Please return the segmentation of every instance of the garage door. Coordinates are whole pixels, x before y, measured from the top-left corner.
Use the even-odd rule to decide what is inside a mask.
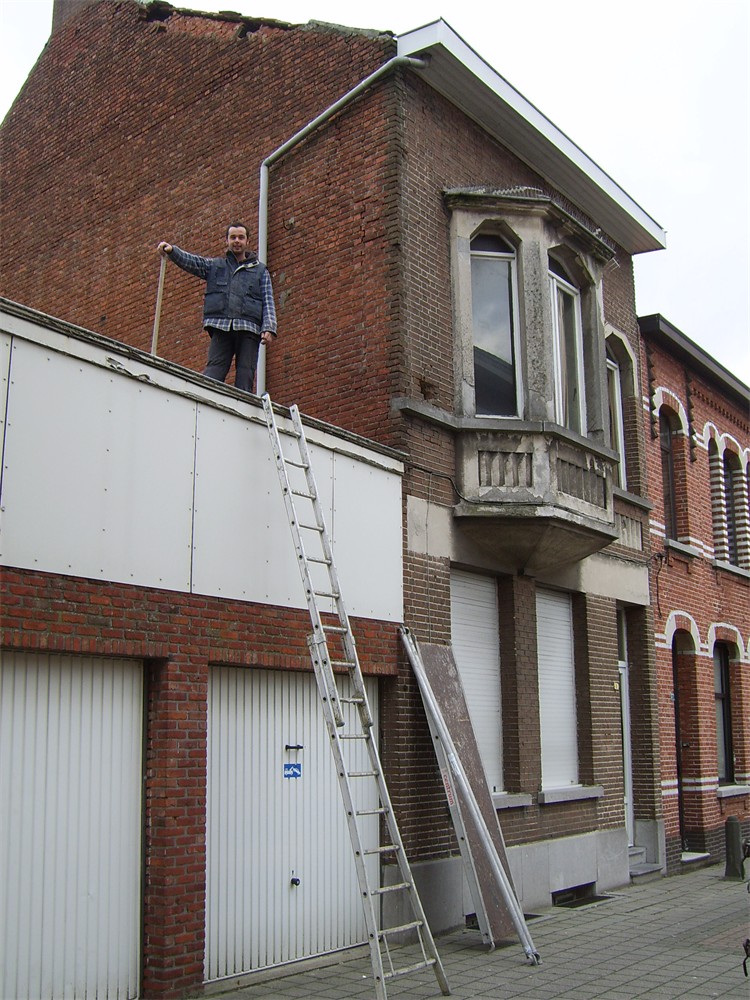
[[[139,990],[143,687],[142,668],[131,661],[5,653],[0,668],[0,934],[0,996],[74,1000],[136,997]]]
[[[349,836],[314,676],[291,672],[213,668],[209,688],[206,942],[205,979],[213,980],[343,949],[367,941]],[[377,843],[378,817],[369,817],[362,824],[366,842]],[[367,682],[368,696],[375,714],[376,684]],[[359,793],[358,808],[375,807]],[[366,751],[362,749],[361,770],[367,770]],[[372,796],[374,782],[361,783]]]

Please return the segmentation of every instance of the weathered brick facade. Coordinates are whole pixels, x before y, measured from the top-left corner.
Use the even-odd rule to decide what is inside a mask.
[[[750,680],[746,649],[750,623],[750,562],[747,555],[748,521],[747,469],[750,453],[749,390],[658,315],[640,320],[645,349],[643,363],[644,408],[651,425],[645,438],[652,510],[652,600],[656,645],[664,813],[670,870],[678,870],[683,850],[722,860],[725,847],[724,823],[729,815],[739,817],[746,835],[750,826],[750,795],[744,790],[750,769]],[[720,780],[717,756],[717,714],[713,658],[718,644],[728,656],[730,772]],[[669,537],[665,514],[663,463],[658,416],[664,412],[673,423],[673,463],[676,518],[674,537]],[[720,549],[726,528],[728,499],[722,485],[723,471],[710,457],[719,447],[740,470],[731,504],[735,514],[736,550],[729,558]]]
[[[646,575],[650,554],[647,487],[659,482],[641,396],[653,374],[641,354],[630,251],[598,233],[599,224],[417,74],[400,69],[385,77],[271,168],[268,247],[279,316],[279,339],[268,352],[268,389],[274,400],[401,451],[404,457],[404,620],[422,641],[451,643],[451,571],[457,567],[492,577],[497,586],[502,685],[504,791],[500,816],[507,844],[545,852],[549,841],[563,841],[579,859],[595,841],[617,856],[609,885],[628,876],[618,643],[627,645],[633,754],[632,793],[636,830],[660,827],[658,727],[670,726],[662,689],[657,703],[652,617]],[[392,36],[316,25],[292,27],[271,21],[192,13],[123,0],[94,4],[61,23],[2,130],[2,295],[143,349],[150,344],[161,238],[201,253],[220,253],[224,224],[239,219],[249,223],[253,243],[260,160],[396,53]],[[528,212],[544,237],[590,253],[590,314],[603,303],[587,344],[596,363],[588,439],[578,442],[581,477],[606,465],[607,501],[590,517],[588,500],[559,518],[560,494],[534,501],[554,529],[536,546],[542,563],[528,569],[509,544],[533,523],[484,508],[488,544],[458,527],[457,508],[481,501],[461,494],[459,472],[477,420],[461,410],[456,372],[457,308],[448,191],[479,187],[494,191],[494,215]],[[148,665],[146,880],[143,959],[145,996],[176,996],[199,988],[203,975],[206,692],[209,663],[308,671],[304,616],[287,610],[10,570],[2,581],[9,603],[2,638],[5,647],[138,658]],[[389,786],[410,858],[451,863],[458,853],[416,684],[394,629],[377,622],[355,622],[365,672],[381,675],[381,748]],[[543,801],[536,595],[542,586],[567,593],[571,605],[580,793]],[[158,350],[167,360],[200,371],[206,358],[198,282],[169,266]],[[554,432],[547,360],[528,357],[522,348],[527,408],[511,431],[555,447],[575,435]],[[604,337],[610,334],[623,377],[622,414],[628,486],[610,489],[616,463],[598,383],[606,383]],[[550,323],[544,260],[544,302],[529,295],[520,309],[520,330]],[[541,894],[595,881],[579,863]],[[51,250],[43,279],[28,236],[43,232]],[[718,601],[747,599],[746,581],[729,576]],[[565,542],[571,546],[557,564],[544,565],[544,553]],[[423,545],[409,520],[415,509],[427,519]],[[518,191],[532,192],[533,206],[508,205]],[[586,546],[565,536],[569,517]],[[27,140],[32,127],[46,137],[38,147]]]

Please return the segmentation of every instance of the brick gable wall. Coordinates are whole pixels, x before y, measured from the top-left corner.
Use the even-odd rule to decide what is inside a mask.
[[[224,253],[224,225],[237,219],[248,223],[255,246],[260,161],[395,53],[395,42],[387,35],[182,14],[148,20],[130,0],[97,4],[65,23],[52,39],[2,129],[2,295],[145,350],[150,348],[159,266],[156,244],[163,238],[207,256]],[[381,440],[388,437],[388,398],[399,372],[395,356],[398,303],[395,269],[397,172],[390,136],[394,107],[388,86],[380,85],[270,169],[269,265],[275,284],[281,338],[269,351],[268,388],[280,402],[297,402],[304,411]],[[160,355],[198,371],[204,367],[208,340],[201,330],[202,284],[170,264],[166,277],[159,341]],[[44,139],[29,143],[30,132]]]

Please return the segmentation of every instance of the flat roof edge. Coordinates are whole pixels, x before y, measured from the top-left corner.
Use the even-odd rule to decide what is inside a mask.
[[[666,232],[619,184],[535,106],[529,101],[468,44],[444,21],[444,20],[440,19],[397,36],[398,55],[415,55],[429,52],[430,48],[441,47],[470,73],[480,85],[489,90],[496,99],[507,107],[532,130],[540,135],[606,196],[608,200],[635,223],[639,229],[643,248],[631,252],[664,249],[666,245]]]

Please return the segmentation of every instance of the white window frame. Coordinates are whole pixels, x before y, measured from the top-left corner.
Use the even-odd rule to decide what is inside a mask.
[[[606,359],[607,375],[607,396],[610,414],[611,449],[618,453],[619,461],[617,468],[618,485],[623,489],[627,489],[627,478],[624,425],[622,398],[621,371],[619,363],[608,355]]]
[[[587,435],[586,409],[586,395],[583,350],[583,333],[581,307],[581,294],[579,289],[550,269],[549,274],[552,320],[555,388],[555,408],[556,420],[563,426],[584,437]],[[565,359],[567,355],[565,351],[565,331],[559,328],[558,294],[567,294],[573,299],[574,309],[574,349],[576,361],[575,370],[579,398],[577,412],[579,427],[572,426],[568,416],[565,412],[564,400],[567,393],[567,387],[564,383]]]
[[[471,334],[472,364],[475,344],[473,316],[473,262],[475,258],[486,258],[510,261],[511,310],[513,369],[513,380],[515,400],[515,412],[510,414],[477,414],[476,387],[475,372],[473,377],[474,387],[474,414],[484,417],[519,418],[522,414],[523,397],[520,364],[520,328],[519,293],[517,275],[517,250],[506,253],[471,249],[471,241],[478,236],[495,236],[511,247],[511,242],[503,235],[489,231],[485,232],[480,228],[470,239],[470,277],[469,294],[471,301]]]

